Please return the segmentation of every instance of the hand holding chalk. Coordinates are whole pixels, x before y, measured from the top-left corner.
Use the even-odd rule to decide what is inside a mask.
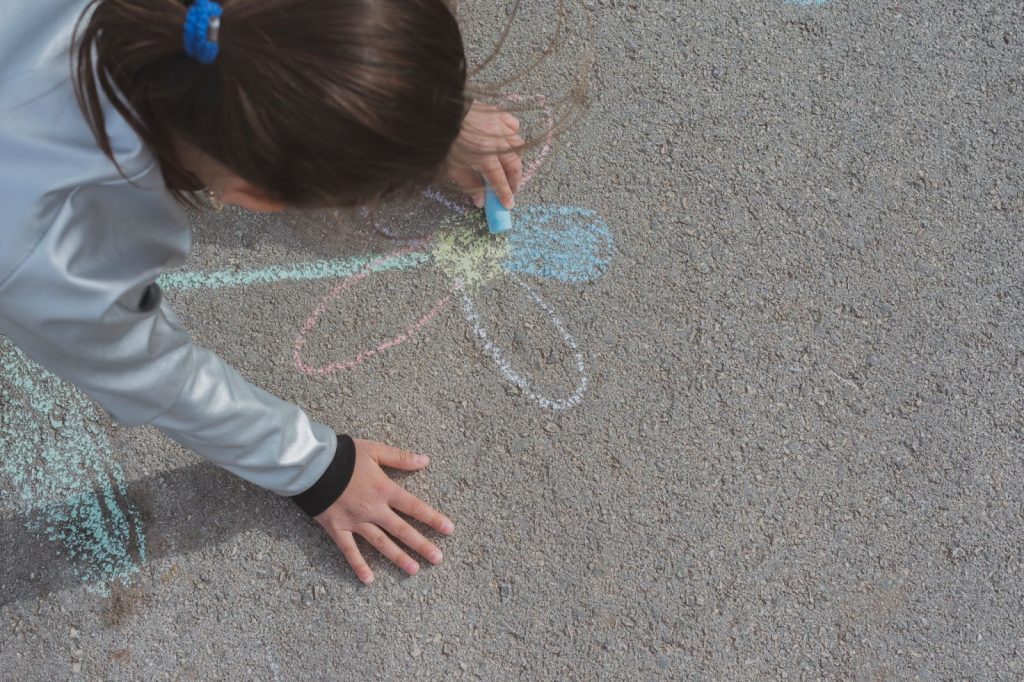
[[[488,184],[485,189],[485,214],[490,234],[500,234],[509,231],[512,227],[510,211],[504,207],[498,198],[492,187]]]

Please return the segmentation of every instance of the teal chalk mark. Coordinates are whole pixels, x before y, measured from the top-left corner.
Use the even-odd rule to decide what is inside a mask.
[[[26,528],[62,545],[74,573],[96,591],[106,594],[109,581],[118,580],[126,584],[147,557],[141,515],[127,499],[125,477],[115,458],[98,413],[89,399],[74,388],[35,364],[8,341],[0,338],[0,402],[0,473],[9,483],[16,504],[29,519]]]
[[[35,364],[9,341],[0,339],[0,475],[10,483],[9,490],[0,491],[6,503],[8,498],[27,517],[26,528],[62,545],[72,571],[93,590],[106,594],[111,581],[128,582],[146,560],[146,543],[141,515],[128,499],[124,473],[116,461],[102,419],[91,401],[73,387]],[[211,289],[350,276],[369,266],[372,271],[411,268],[428,261],[431,255],[419,252],[383,258],[376,255],[247,270],[167,273],[158,280],[163,288],[180,290]]]
[[[288,266],[271,266],[257,269],[239,270],[222,270],[209,272],[191,271],[165,273],[157,281],[163,289],[183,291],[198,289],[214,289],[290,281],[301,281],[345,277],[353,275],[372,263],[371,270],[375,272],[406,269],[425,263],[431,258],[428,253],[415,252],[382,259],[379,255],[361,256],[342,259],[324,260]]]
[[[597,213],[588,209],[565,206],[529,206],[518,211],[517,226],[508,236],[510,254],[503,266],[509,271],[545,277],[569,283],[579,283],[594,280],[606,271],[612,256],[613,244],[609,228]]]

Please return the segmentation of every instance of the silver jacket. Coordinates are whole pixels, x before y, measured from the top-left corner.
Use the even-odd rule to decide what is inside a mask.
[[[116,110],[106,102],[105,116],[114,151],[130,183],[99,150],[74,97],[68,51],[73,28],[86,3],[82,0],[1,0],[0,15],[0,332],[45,368],[79,387],[125,425],[150,424],[206,459],[262,487],[289,497],[311,488],[331,462],[338,442],[331,428],[311,421],[303,411],[252,385],[212,352],[195,345],[161,295],[155,281],[162,271],[183,264],[191,247],[191,230],[166,188],[158,164]]]

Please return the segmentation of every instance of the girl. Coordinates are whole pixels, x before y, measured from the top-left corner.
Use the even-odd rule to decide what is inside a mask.
[[[185,262],[192,238],[179,203],[195,201],[193,191],[205,189],[218,201],[256,211],[366,204],[433,180],[442,170],[483,205],[481,174],[510,209],[521,177],[519,122],[511,115],[467,101],[464,47],[455,18],[441,0],[224,0],[222,5],[210,0],[5,0],[0,25],[0,202],[6,216],[0,235],[0,332],[49,370],[75,384],[125,425],[151,424],[216,465],[293,500],[328,532],[364,584],[374,579],[353,538],[356,533],[411,575],[420,567],[395,540],[436,564],[442,552],[396,512],[404,513],[447,535],[455,528],[450,520],[391,481],[380,466],[416,471],[427,464],[427,457],[337,433],[245,380],[215,354],[193,344],[154,283],[161,272]]]

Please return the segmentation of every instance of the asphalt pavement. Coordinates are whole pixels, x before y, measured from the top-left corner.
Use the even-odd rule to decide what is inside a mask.
[[[448,192],[381,208],[374,216],[329,211],[266,216],[227,210],[196,215],[194,257],[163,288],[197,341],[223,355],[247,377],[339,430],[433,455],[431,467],[400,482],[454,518],[457,532],[438,541],[446,560],[410,579],[366,548],[378,580],[361,586],[329,540],[293,506],[199,460],[150,429],[125,430],[3,346],[5,468],[0,468],[0,679],[77,679],[890,680],[1019,679],[1024,678],[1021,557],[1024,490],[1024,148],[1024,10],[1019,2],[581,0],[569,2],[557,50],[507,89],[537,144],[527,159],[533,178],[518,200],[512,237],[483,237],[483,217]],[[558,19],[549,1],[527,0],[485,81],[516,74],[542,53]],[[509,17],[505,2],[463,0],[460,9],[472,57],[478,63]],[[583,114],[544,148],[545,121],[565,111],[564,95],[585,75],[590,85]],[[60,458],[64,432],[78,444],[74,461]],[[60,417],[32,396],[59,395]]]

